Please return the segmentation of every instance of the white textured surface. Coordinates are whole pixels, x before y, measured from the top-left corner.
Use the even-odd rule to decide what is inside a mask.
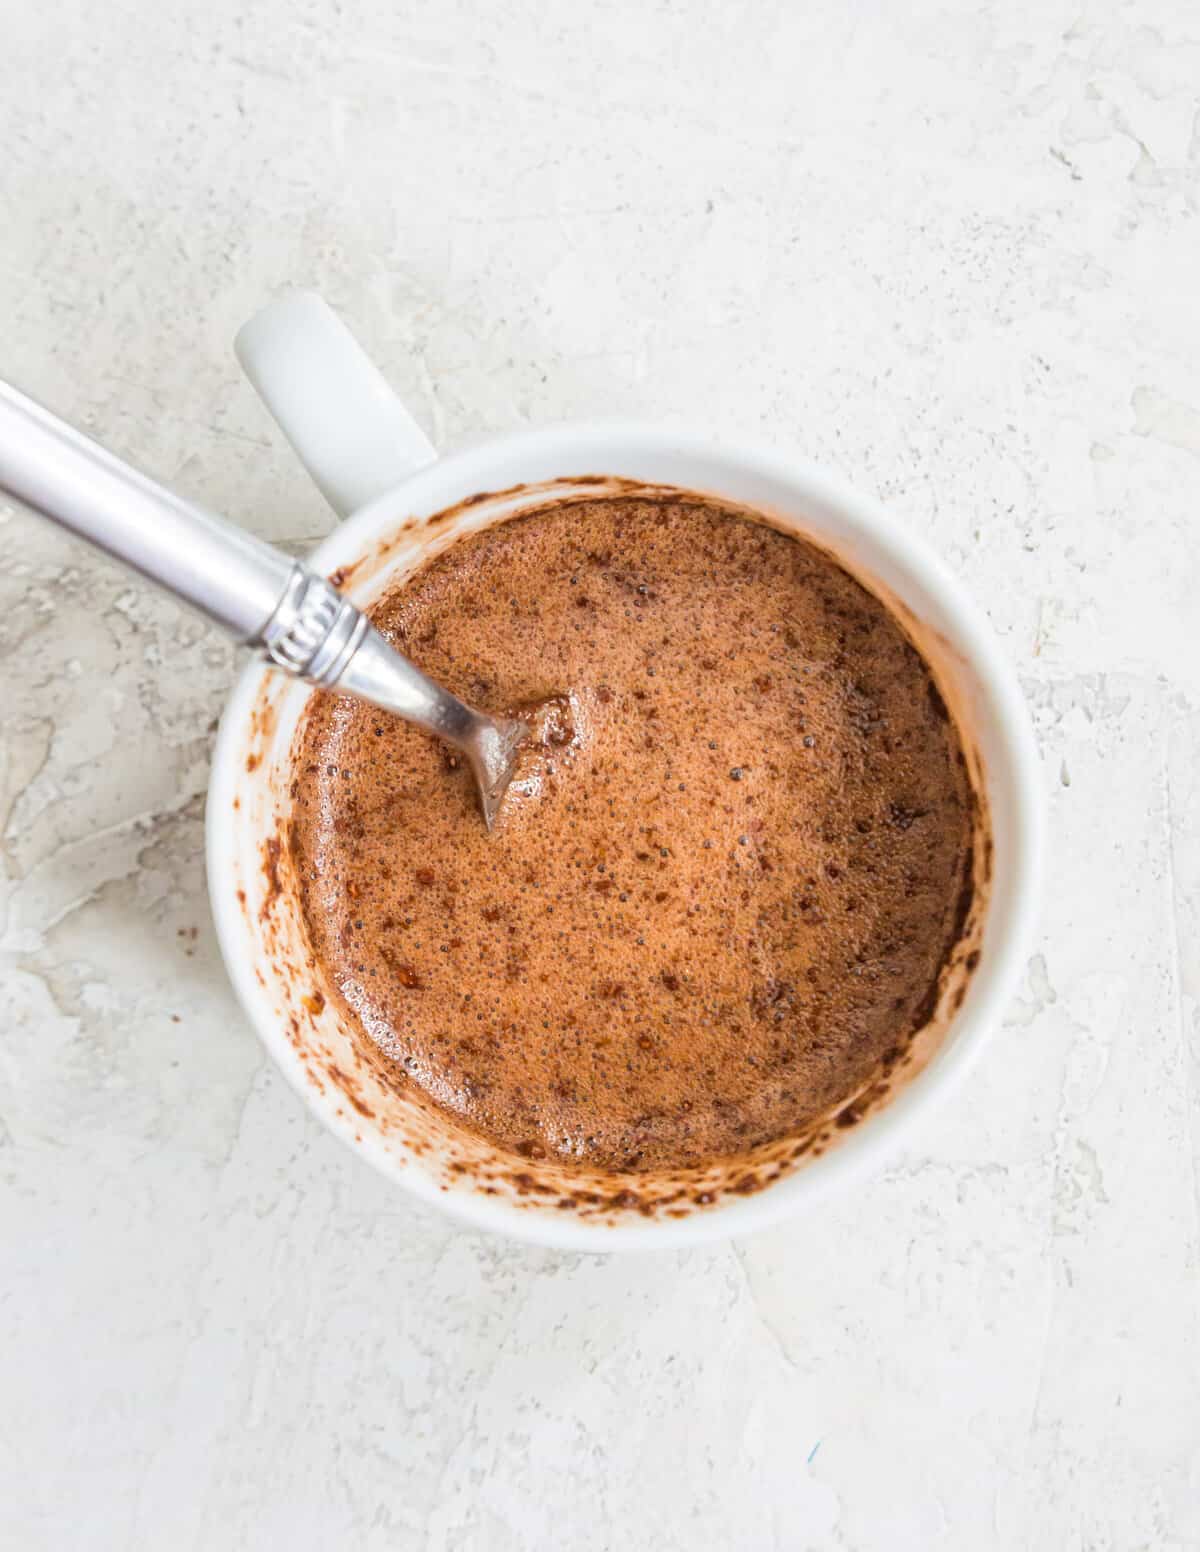
[[[1200,17],[1193,0],[723,4],[226,0],[6,3],[0,117],[0,370],[134,460],[279,540],[311,541],[329,520],[235,370],[228,342],[245,315],[287,282],[312,284],[343,309],[438,442],[594,411],[681,417],[797,446],[878,492],[944,552],[989,610],[1035,705],[1053,833],[1044,929],[1023,993],[957,1109],[857,1195],[736,1248],[636,1259],[571,1259],[471,1237],[408,1205],[318,1129],[272,1075],[227,991],[208,923],[200,847],[207,752],[234,654],[193,619],[28,517],[0,509],[0,1544],[6,1549],[634,1549],[1179,1549],[1200,1547],[1200,1021],[1200,116]]]

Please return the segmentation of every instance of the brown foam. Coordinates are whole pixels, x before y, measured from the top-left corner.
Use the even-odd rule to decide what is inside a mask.
[[[467,772],[416,730],[342,698],[320,697],[301,735],[290,840],[307,929],[326,991],[361,1024],[396,1071],[464,1124],[524,1158],[617,1172],[685,1168],[749,1153],[804,1130],[895,1064],[931,1009],[971,876],[972,798],[957,734],[928,671],[892,614],[821,550],[712,502],[626,497],[545,509],[461,540],[384,599],[373,613],[382,630],[449,686],[496,710],[570,691],[569,736],[542,746],[489,839],[476,813]]]

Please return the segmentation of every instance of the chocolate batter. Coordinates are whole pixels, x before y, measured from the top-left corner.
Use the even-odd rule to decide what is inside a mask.
[[[822,550],[712,502],[618,498],[550,507],[462,540],[382,600],[374,622],[425,669],[470,700],[497,710],[553,700],[491,836],[483,828],[467,768],[429,737],[352,699],[321,696],[302,732],[291,837],[310,942],[328,985],[388,1057],[446,1111],[514,1153],[604,1169],[645,1170],[710,1163],[795,1132],[856,1092],[928,1017],[939,970],[958,933],[971,862],[973,798],[956,732],[926,666],[890,612]]]

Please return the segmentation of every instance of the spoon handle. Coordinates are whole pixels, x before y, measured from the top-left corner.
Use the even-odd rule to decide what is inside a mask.
[[[191,504],[130,467],[10,386],[0,382],[0,490],[112,555],[209,616],[244,643],[262,650],[277,666],[315,685],[333,687],[390,710],[465,750],[476,773],[489,826],[511,771],[512,756],[524,728],[516,722],[495,721],[465,705],[388,644],[361,611],[317,572],[217,516]]]
[[[296,566],[292,559],[241,529],[193,505],[133,469],[9,385],[0,382],[0,490],[119,559],[194,606],[245,642],[256,641],[290,586]]]
[[[383,698],[382,673],[367,667],[379,653],[373,651],[354,673],[345,674],[360,647],[373,633],[365,616],[321,575],[233,524],[194,505],[135,470],[7,384],[0,382],[0,490],[112,555],[209,616],[244,643],[262,649],[278,666],[313,683],[329,687],[346,675],[345,690],[374,700]],[[388,700],[392,708],[443,733],[461,719],[459,702],[439,691],[413,664],[391,652]]]

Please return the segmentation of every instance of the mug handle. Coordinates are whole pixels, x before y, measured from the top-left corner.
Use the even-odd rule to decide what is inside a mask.
[[[235,351],[243,370],[333,510],[344,519],[437,458],[435,450],[346,326],[320,296],[300,290],[271,303],[244,324],[235,338]]]

